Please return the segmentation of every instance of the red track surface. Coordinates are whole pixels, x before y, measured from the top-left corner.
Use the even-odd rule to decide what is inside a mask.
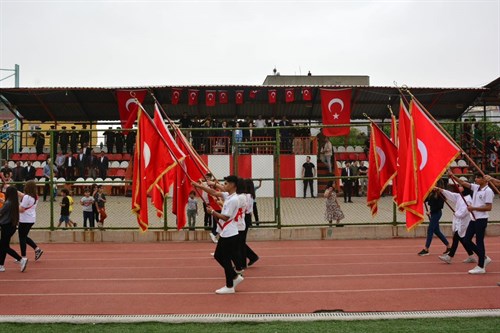
[[[245,279],[238,287],[235,295],[217,295],[213,292],[224,284],[223,270],[209,254],[214,251],[214,243],[98,244],[42,244],[45,253],[37,263],[30,259],[26,272],[20,273],[9,256],[6,262],[7,271],[0,274],[0,314],[44,314],[196,314],[229,313],[308,313],[320,310],[342,310],[351,312],[473,309],[500,308],[500,289],[496,284],[500,279],[500,237],[489,237],[486,241],[487,251],[493,262],[489,265],[487,274],[474,276],[466,273],[474,264],[462,264],[465,254],[460,248],[452,265],[440,262],[437,257],[443,249],[438,240],[434,240],[430,256],[420,257],[415,254],[422,248],[423,239],[255,242],[250,245],[262,258],[245,272]]]

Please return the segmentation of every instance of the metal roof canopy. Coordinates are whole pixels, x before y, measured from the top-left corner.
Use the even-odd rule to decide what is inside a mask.
[[[218,119],[229,119],[236,116],[256,118],[259,114],[266,118],[281,118],[284,114],[290,119],[300,119],[321,120],[321,112],[320,89],[352,89],[351,119],[365,119],[363,115],[365,113],[374,119],[385,119],[390,117],[386,106],[391,105],[394,111],[398,111],[400,95],[397,87],[377,86],[336,86],[302,85],[298,86],[284,85],[277,86],[259,85],[198,85],[196,86],[167,86],[112,88],[0,88],[0,98],[12,111],[15,107],[24,120],[48,122],[92,122],[108,120],[120,120],[115,92],[121,89],[150,89],[172,119],[180,118],[184,112],[195,117],[204,117],[208,115]],[[488,86],[484,88],[408,88],[431,113],[437,119],[457,119],[471,106],[483,104],[482,96],[494,88]],[[227,90],[229,103],[209,107],[205,105],[205,94],[206,90]],[[188,89],[199,89],[198,106],[187,106]],[[285,103],[284,88],[295,88],[295,103]],[[172,88],[183,88],[179,104],[171,105]],[[302,100],[301,89],[306,87],[312,89],[313,101],[307,102]],[[277,89],[277,104],[268,103],[267,89]],[[235,104],[235,95],[237,90],[244,90],[244,103],[240,105]],[[153,105],[153,98],[148,94],[144,102],[145,107],[152,115]],[[255,99],[249,99],[250,90],[259,90]],[[500,80],[500,78],[490,83],[490,85]]]

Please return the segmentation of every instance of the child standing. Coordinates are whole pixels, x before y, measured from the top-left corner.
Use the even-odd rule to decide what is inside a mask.
[[[69,203],[69,214],[71,214],[73,210],[74,206],[74,200],[71,195],[72,193],[68,191],[68,195],[67,196]],[[71,217],[69,220],[71,225],[74,227],[78,226],[76,225],[78,224],[71,220]]]
[[[187,211],[188,225],[190,230],[194,230],[195,228],[197,212],[198,212],[198,202],[196,198],[196,194],[195,191],[191,191],[189,194],[188,202],[187,207]]]
[[[63,222],[65,223],[65,227],[72,226],[74,226],[70,219],[70,210],[69,212],[70,207],[70,203],[68,198],[69,192],[66,188],[64,188],[59,192],[61,192],[62,198],[60,205],[61,207],[59,223],[57,227],[59,228]]]
[[[333,220],[336,220],[336,224],[339,224],[340,220],[345,217],[343,213],[337,200],[335,188],[333,186],[333,181],[329,181],[327,184],[327,188],[324,193],[324,197],[326,198],[326,203],[325,220],[329,222],[330,225],[332,225]]]
[[[94,222],[94,216],[93,209],[94,199],[90,194],[90,189],[86,188],[84,191],[84,197],[81,198],[80,203],[83,207],[83,222],[84,228],[87,228],[87,220],[89,221],[89,225],[90,229],[95,227]]]
[[[99,215],[98,223],[98,227],[102,229],[103,227],[104,220],[105,220],[107,216],[105,208],[106,198],[105,193],[104,195],[102,185],[98,185],[97,188],[97,192],[94,197],[95,202]]]

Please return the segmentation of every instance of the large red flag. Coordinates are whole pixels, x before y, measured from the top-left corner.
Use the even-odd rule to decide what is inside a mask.
[[[249,94],[249,98],[251,99],[255,99],[259,90],[250,90]]]
[[[351,89],[335,90],[331,90],[321,89],[322,114],[323,124],[326,125],[350,125],[351,103],[351,95],[352,91]],[[323,134],[328,137],[333,136],[347,136],[350,132],[350,126],[346,126],[344,127],[337,127],[323,128]]]
[[[243,90],[236,90],[235,95],[235,104],[243,104]]]
[[[289,103],[294,102],[295,98],[294,88],[286,88],[285,91],[285,99],[286,103]]]
[[[217,93],[219,93],[219,103],[222,104],[227,104],[228,102],[228,94],[226,90],[221,90]]]
[[[156,185],[152,190],[152,200],[157,212],[157,216],[159,217],[163,216],[164,210],[164,199],[169,190],[170,186],[176,181],[176,172],[180,165],[177,165],[168,171]],[[165,142],[170,149],[170,154],[173,158],[174,161],[179,162],[184,160],[185,156],[176,143],[167,127],[166,126],[157,105],[155,104],[154,122]]]
[[[182,90],[183,89],[177,88],[173,88],[172,91],[171,100],[173,105],[177,105],[179,103]]]
[[[372,216],[376,215],[378,208],[377,203],[385,189],[389,184],[391,180],[395,177],[397,169],[397,148],[376,124],[372,123],[371,126],[369,159],[368,178],[367,201],[367,205],[371,208]]]
[[[198,100],[199,90],[193,89],[189,89],[188,94],[188,104],[189,106],[193,106],[198,104]]]
[[[269,90],[268,91],[268,100],[269,104],[274,104],[276,103],[277,95],[277,90],[275,89],[271,89]]]
[[[216,104],[216,91],[214,90],[207,90],[205,94],[206,106],[215,106]]]
[[[312,89],[310,88],[302,88],[302,99],[305,101],[311,101],[312,99]]]
[[[133,125],[137,118],[137,112],[140,104],[144,102],[145,97],[147,93],[147,90],[117,90],[116,94],[121,123],[123,129],[128,129],[133,127]]]
[[[391,128],[390,137],[395,146],[398,147],[398,141],[397,143],[398,138],[397,131],[397,123],[395,115],[394,115],[391,110]],[[397,204],[397,176],[392,179],[392,191],[393,199]]]
[[[405,203],[403,201],[404,183],[405,185],[407,159],[408,153],[408,146],[410,131],[410,116],[402,100],[400,100],[399,125],[397,133],[398,137],[397,139],[398,153],[398,170],[396,180],[396,202],[399,209],[402,210]],[[416,194],[411,198],[407,198],[409,204],[416,202]],[[413,186],[416,186],[416,182],[412,181]]]
[[[150,117],[140,106],[138,113],[138,131],[139,135],[138,145],[136,145],[136,155],[137,159],[134,164],[134,182],[140,181],[141,185],[133,184],[133,189],[139,189],[135,192],[133,191],[132,209],[138,216],[138,222],[140,227],[143,231],[147,230],[148,225],[147,210],[147,205],[144,204],[147,195],[177,163],[172,157],[165,141]]]

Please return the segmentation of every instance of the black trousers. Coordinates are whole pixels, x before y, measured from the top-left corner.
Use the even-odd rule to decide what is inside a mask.
[[[454,257],[455,254],[458,247],[458,245],[460,242],[468,254],[469,256],[473,255],[473,251],[468,247],[468,244],[465,238],[461,238],[458,234],[457,230],[453,235],[453,239],[452,244],[450,250],[448,254],[450,257]]]
[[[468,247],[478,256],[478,266],[484,269],[484,263],[486,256],[485,247],[484,243],[485,231],[487,227],[488,219],[484,218],[480,219],[476,219],[476,221],[471,221],[469,224],[465,237],[464,237]],[[476,240],[475,244],[471,241],[475,234]]]
[[[213,217],[215,216],[210,216],[211,218],[211,231],[213,235],[217,235],[217,218]],[[221,211],[220,210],[216,210],[217,213],[221,213]]]
[[[249,247],[246,240],[247,238],[248,229],[252,226],[251,215],[252,214],[245,214],[245,222],[246,228],[244,231],[243,239],[244,243],[244,247],[242,249],[242,256],[244,263],[243,268],[247,268],[247,259],[250,261],[254,261],[258,259],[259,258],[257,254]]]
[[[34,249],[36,249],[37,245],[32,239],[28,237],[29,232],[33,225],[33,223],[24,223],[20,222],[18,228],[19,236],[19,240],[21,252],[21,257],[26,257],[26,253],[27,245],[28,245]]]
[[[9,223],[0,225],[1,229],[0,248],[0,265],[4,266],[6,255],[8,254],[12,257],[17,260],[21,260],[21,256],[14,250],[10,246],[10,241],[16,230],[16,228]]]
[[[83,214],[83,222],[84,228],[87,228],[87,221],[88,219],[90,229],[95,227],[94,213],[93,211],[87,212],[89,211],[84,211]]]
[[[351,197],[353,188],[352,187],[352,181],[345,180],[343,186],[343,190],[344,202],[351,201],[352,201]]]
[[[218,241],[214,256],[218,263],[223,267],[225,274],[226,283],[226,287],[230,288],[233,287],[233,281],[237,276],[237,275],[232,266],[232,262],[236,261],[238,242],[238,235],[230,237],[220,237]]]
[[[253,214],[257,225],[260,223],[258,223],[259,221],[259,217],[258,213],[257,204],[255,200],[254,199],[253,206]]]
[[[304,188],[304,192],[303,190],[304,196],[305,199],[306,195],[308,184],[310,187],[311,197],[314,197],[313,181],[312,179],[310,180],[303,180]]]
[[[204,220],[204,226],[210,228],[212,225],[212,217],[207,211],[207,206],[205,202],[203,201]]]

